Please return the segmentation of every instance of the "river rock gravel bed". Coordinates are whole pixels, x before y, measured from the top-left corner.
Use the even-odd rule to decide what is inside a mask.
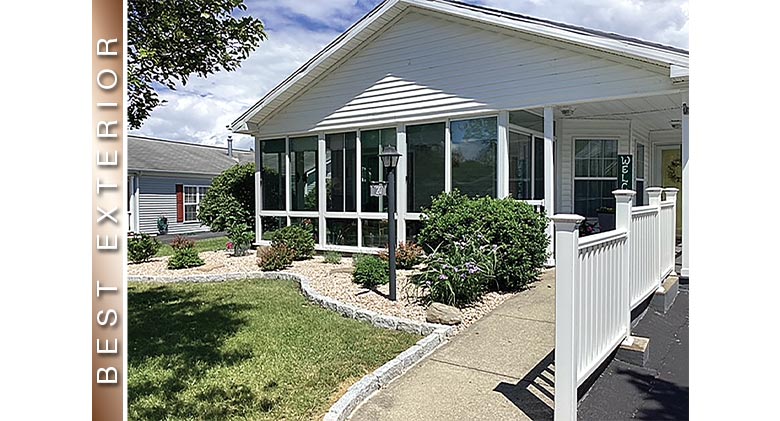
[[[289,268],[283,271],[302,275],[310,280],[310,285],[319,293],[344,303],[383,314],[421,322],[425,321],[425,305],[418,300],[413,287],[408,280],[415,270],[397,270],[397,301],[393,302],[388,299],[389,285],[383,285],[374,290],[370,290],[352,282],[352,258],[344,257],[339,264],[326,264],[320,255],[309,260],[296,262]],[[244,272],[255,272],[259,270],[254,252],[242,257],[235,257],[225,250],[199,253],[206,265],[195,268],[176,270],[167,269],[168,257],[153,258],[150,262],[138,264],[128,263],[128,275],[169,276],[203,275]],[[484,295],[482,301],[462,309],[463,323],[458,327],[463,328],[473,323],[505,301],[519,293],[503,293],[491,292]]]

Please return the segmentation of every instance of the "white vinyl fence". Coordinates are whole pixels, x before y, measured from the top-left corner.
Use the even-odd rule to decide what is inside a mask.
[[[674,272],[676,223],[675,219],[677,189],[647,188],[650,206],[632,208],[633,190],[618,190],[613,192],[616,198],[616,229],[583,238],[579,238],[579,226],[585,218],[578,215],[555,215],[556,299],[555,396],[555,420],[577,420],[577,389],[623,341],[632,341],[630,334],[631,311],[658,289],[665,278]],[[661,193],[666,193],[667,201],[661,201]]]

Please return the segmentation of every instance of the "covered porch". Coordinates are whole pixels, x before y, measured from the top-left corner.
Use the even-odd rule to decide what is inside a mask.
[[[368,253],[378,252],[387,245],[387,198],[370,196],[370,184],[385,180],[386,175],[378,156],[384,146],[394,145],[402,155],[397,168],[397,224],[399,241],[414,241],[421,225],[421,212],[438,193],[458,190],[472,196],[507,197],[527,201],[549,216],[559,213],[578,213],[594,223],[598,220],[598,210],[615,209],[614,189],[636,190],[635,207],[648,204],[646,189],[652,186],[675,187],[681,190],[678,202],[678,233],[685,257],[687,214],[687,93],[664,93],[618,99],[560,104],[543,107],[461,114],[433,120],[410,118],[408,123],[377,127],[370,126],[256,139],[258,225],[258,244],[267,244],[273,231],[291,224],[310,224],[314,230],[318,249]],[[684,256],[681,275],[687,276],[687,262]],[[630,159],[628,174],[623,174],[627,166],[618,159]]]

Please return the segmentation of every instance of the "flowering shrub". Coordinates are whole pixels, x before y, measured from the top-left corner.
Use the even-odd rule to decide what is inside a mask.
[[[548,223],[547,217],[536,212],[533,207],[524,202],[512,199],[496,199],[485,197],[473,199],[460,193],[456,190],[451,193],[443,193],[434,198],[430,209],[423,209],[422,228],[418,237],[419,242],[429,249],[437,249],[443,253],[452,253],[455,248],[453,239],[474,238],[481,244],[496,245],[495,281],[489,284],[489,289],[508,290],[517,290],[537,278],[547,259],[547,247],[550,241],[545,231]]]
[[[274,271],[281,270],[291,265],[294,259],[294,253],[291,249],[284,245],[275,245],[270,247],[262,247],[257,249],[257,263],[261,270],[266,271]]]
[[[396,250],[396,263],[398,268],[403,269],[411,269],[422,261],[423,255],[423,248],[413,242],[409,241],[399,245]],[[383,251],[378,255],[385,260],[389,260],[388,251]]]
[[[272,238],[272,245],[283,245],[290,249],[294,254],[294,260],[304,260],[309,258],[313,255],[315,245],[313,236],[310,230],[301,225],[292,225],[280,229],[274,232]]]
[[[172,241],[171,245],[174,250],[174,255],[168,260],[168,269],[183,269],[205,265],[203,261],[199,256],[194,247],[195,242],[182,236],[178,236]]]
[[[437,249],[428,255],[425,261],[425,267],[422,272],[414,275],[410,279],[410,287],[416,289],[416,295],[426,301],[438,302],[453,306],[461,307],[478,300],[484,293],[490,284],[496,281],[495,272],[497,261],[498,246],[482,244],[479,238],[471,238],[452,242],[453,247],[441,248]]]

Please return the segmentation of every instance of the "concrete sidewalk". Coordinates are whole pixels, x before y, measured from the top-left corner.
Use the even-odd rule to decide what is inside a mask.
[[[379,391],[353,413],[351,420],[397,420],[402,421],[444,419],[451,420],[490,420],[553,419],[554,386],[553,353],[555,338],[555,298],[554,271],[547,271],[532,288],[508,300],[482,319],[465,330],[394,382]]]

